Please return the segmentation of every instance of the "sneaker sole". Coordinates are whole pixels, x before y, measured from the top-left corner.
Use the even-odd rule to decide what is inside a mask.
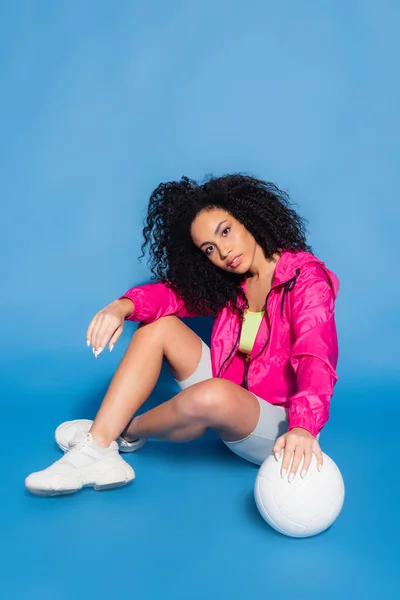
[[[146,438],[143,438],[134,443],[129,447],[125,447],[118,444],[119,446],[119,451],[122,453],[127,453],[134,452],[139,449],[146,444],[147,440]]]
[[[111,489],[118,488],[125,486],[133,482],[134,478],[128,481],[105,484],[100,485],[96,484],[86,484],[81,487],[72,489],[64,490],[46,490],[30,488],[27,488],[29,492],[35,495],[44,497],[47,496],[51,497],[56,496],[67,495],[76,493],[84,488],[91,487],[96,491],[103,491]]]
[[[81,488],[74,490],[52,491],[36,490],[31,488],[27,488],[29,492],[37,496],[45,497],[49,497],[65,495],[72,494],[76,492]]]

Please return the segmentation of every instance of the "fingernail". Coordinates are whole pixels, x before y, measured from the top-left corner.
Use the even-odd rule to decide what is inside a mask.
[[[278,463],[279,460],[279,456],[281,455],[277,452],[275,452],[275,458]]]
[[[318,467],[318,471],[321,471],[322,467],[322,464],[319,464]]]
[[[94,347],[92,347],[92,351],[94,355],[96,355],[96,351]]]
[[[295,477],[295,474],[293,473],[291,473],[288,480],[290,484],[294,479]]]
[[[114,347],[114,344],[111,344],[110,347],[110,351],[109,349],[110,353],[113,349]]]
[[[306,469],[303,469],[301,473],[301,477],[304,478],[307,472]]]
[[[90,342],[88,339],[87,341],[87,345],[89,348],[90,344]]]
[[[97,353],[99,355],[103,350],[102,346],[101,348],[100,346]]]
[[[281,477],[284,478],[284,475],[285,477],[287,471],[285,470],[287,469],[283,469],[281,473]]]

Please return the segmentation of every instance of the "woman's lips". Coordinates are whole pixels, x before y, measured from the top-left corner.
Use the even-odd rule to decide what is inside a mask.
[[[237,255],[233,261],[229,265],[229,267],[233,269],[240,265],[240,264],[242,260],[242,255]]]

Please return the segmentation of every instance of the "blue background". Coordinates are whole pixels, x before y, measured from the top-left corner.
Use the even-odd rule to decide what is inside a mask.
[[[400,381],[398,352],[400,279],[397,270],[399,217],[398,184],[400,85],[398,75],[400,5],[395,1],[237,1],[61,2],[0,2],[1,142],[0,146],[1,250],[2,475],[0,552],[4,569],[0,581],[0,596],[9,599],[54,599],[132,595],[143,598],[201,599],[255,597],[345,598],[386,594],[392,599],[400,583],[394,554],[399,534],[397,460]],[[53,437],[54,428],[65,419],[93,417],[137,325],[128,322],[114,351],[95,359],[85,343],[86,328],[94,314],[129,288],[150,280],[145,260],[139,263],[142,223],[150,193],[161,181],[237,171],[273,181],[286,190],[308,221],[309,239],[317,255],[339,276],[341,287],[336,309],[340,344],[339,380],[320,447],[338,463],[346,483],[346,502],[333,528],[318,537],[297,541],[277,534],[261,520],[251,496],[257,469],[231,454],[211,433],[187,445],[153,442],[128,459],[138,474],[133,486],[98,495],[89,489],[70,497],[45,499],[32,496],[24,489],[24,477],[61,457]],[[177,392],[165,368],[148,405],[163,401]],[[211,325],[206,318],[187,322],[207,340]]]

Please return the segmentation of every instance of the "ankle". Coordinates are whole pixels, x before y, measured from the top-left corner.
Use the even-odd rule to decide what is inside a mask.
[[[92,429],[91,428],[90,432],[95,443],[99,446],[103,448],[108,448],[112,442],[115,440],[110,439],[110,437],[103,434]]]
[[[135,422],[137,418],[138,417],[134,417],[131,421],[128,426],[124,429],[120,435],[121,438],[128,442],[133,442],[140,438],[139,437],[135,431]]]

